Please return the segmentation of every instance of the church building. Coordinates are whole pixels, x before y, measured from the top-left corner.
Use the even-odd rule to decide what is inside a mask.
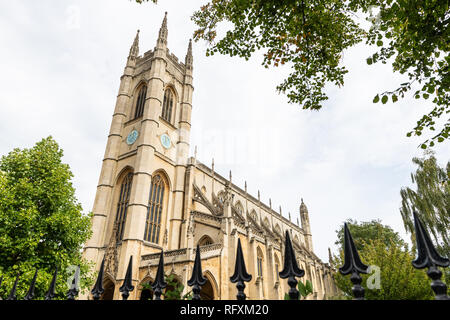
[[[248,274],[253,278],[246,286],[247,299],[283,299],[289,288],[285,279],[280,279],[278,274],[283,268],[285,232],[289,230],[300,269],[305,269],[305,276],[298,281],[311,280],[314,293],[307,299],[324,299],[337,293],[332,277],[333,269],[314,255],[308,210],[302,198],[299,204],[301,223],[294,223],[261,201],[259,195],[253,196],[247,193],[247,185],[241,188],[232,183],[231,173],[227,179],[214,171],[214,162],[210,167],[189,156],[193,86],[193,61],[191,40],[183,64],[167,47],[168,32],[166,15],[161,26],[155,48],[139,56],[139,30],[131,47],[120,85],[109,133],[93,208],[92,235],[85,245],[83,257],[95,264],[96,272],[105,259],[104,293],[102,299],[121,299],[119,289],[123,282],[130,257],[133,257],[132,277],[135,288],[128,299],[151,299],[153,294],[148,285],[154,280],[161,250],[164,251],[165,273],[184,285],[184,294],[190,290],[187,283],[192,273],[196,245],[200,245],[203,275],[207,280],[201,291],[201,299],[236,299],[236,286],[229,281],[234,269],[237,242],[240,238]],[[81,298],[91,299],[90,293]]]

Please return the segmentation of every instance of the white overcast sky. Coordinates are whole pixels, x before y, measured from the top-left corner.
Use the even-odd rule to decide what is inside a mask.
[[[408,97],[394,104],[375,104],[371,102],[376,93],[396,88],[406,78],[392,73],[390,65],[366,65],[365,58],[374,50],[363,45],[345,52],[344,62],[349,68],[344,88],[328,87],[329,99],[320,112],[306,111],[295,105],[288,104],[285,96],[277,94],[275,87],[282,81],[288,70],[262,68],[260,55],[249,61],[225,56],[205,57],[205,43],[194,43],[194,89],[191,141],[191,155],[198,145],[198,159],[209,166],[214,156],[216,170],[226,178],[232,169],[234,183],[243,188],[246,179],[250,194],[256,195],[259,188],[263,201],[277,209],[281,204],[284,217],[291,213],[293,222],[297,220],[301,197],[309,208],[314,249],[321,260],[328,261],[327,247],[335,248],[335,230],[348,218],[364,221],[380,219],[406,238],[399,212],[401,187],[410,185],[410,174],[414,169],[410,159],[423,154],[417,145],[425,139],[406,138],[406,132],[413,127],[421,115],[430,110],[429,103]],[[48,0],[0,0],[0,114],[0,156],[17,147],[29,147],[44,137],[53,136],[64,151],[64,160],[72,168],[77,195],[85,212],[91,211],[120,80],[136,30],[140,29],[140,54],[154,48],[164,12],[168,12],[168,47],[182,62],[195,27],[189,16],[206,1],[160,0],[158,6],[151,3],[139,5],[129,0],[62,1]],[[450,158],[450,142],[434,147],[441,166]]]

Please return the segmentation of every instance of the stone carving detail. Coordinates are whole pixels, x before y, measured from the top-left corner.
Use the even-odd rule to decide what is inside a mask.
[[[118,253],[117,246],[118,248],[117,239],[118,225],[118,221],[115,221],[113,227],[112,233],[110,239],[105,255],[105,271],[107,272],[115,278],[117,273],[118,265]]]
[[[243,210],[242,206],[239,202],[234,205],[231,206],[232,215],[234,219],[238,222],[242,224],[245,224],[245,219],[242,214],[243,212]]]
[[[221,225],[222,218],[205,213],[197,211],[191,211],[191,214],[194,220],[202,222],[213,226],[218,227]]]
[[[276,235],[272,232],[268,221],[266,219],[262,222],[262,226],[266,235],[272,239],[275,240],[277,238]]]
[[[210,202],[196,184],[193,184],[194,193],[193,198],[193,200],[198,202],[205,206],[211,213],[218,216],[223,214],[223,206],[221,211],[217,206],[214,205],[214,193],[213,196],[213,203]]]
[[[168,241],[168,231],[166,228],[163,238],[163,244],[166,245],[167,245]]]
[[[257,215],[255,211],[253,210],[247,215],[250,228],[256,233],[260,234],[264,234],[264,232],[257,222]]]
[[[222,198],[223,196],[223,192],[219,192],[218,196],[214,196],[216,195],[213,193],[212,194],[212,204],[216,213],[220,213],[220,215],[223,215],[223,209],[224,199]]]
[[[187,231],[189,236],[194,237],[195,235],[194,230],[195,232],[195,225],[194,216],[195,215],[191,214],[189,220],[188,229]]]

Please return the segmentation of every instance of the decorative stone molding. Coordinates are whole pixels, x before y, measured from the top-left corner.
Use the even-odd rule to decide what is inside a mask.
[[[214,205],[214,196],[213,199],[213,203],[210,202],[206,197],[198,186],[194,183],[193,186],[194,195],[193,196],[193,201],[199,202],[200,203],[206,207],[211,213],[217,216],[219,216],[223,214],[223,208],[222,206],[222,210],[218,210],[217,206]]]
[[[117,239],[118,223],[119,222],[115,221],[113,227],[113,228],[108,246],[105,255],[105,271],[108,273],[115,279],[116,275],[117,275],[118,265],[118,252],[117,248],[118,246]]]
[[[222,219],[213,215],[197,211],[192,211],[191,214],[195,221],[202,223],[203,223],[214,226],[215,227],[220,228]]]

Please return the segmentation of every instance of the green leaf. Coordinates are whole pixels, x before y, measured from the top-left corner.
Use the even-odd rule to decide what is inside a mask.
[[[313,292],[313,290],[312,283],[308,280],[306,280],[306,289],[309,294]]]
[[[380,102],[379,101],[380,99],[378,94],[374,97],[373,102],[374,103]]]
[[[307,295],[307,290],[304,284],[300,281],[298,283],[298,289],[301,296],[306,297]]]
[[[392,96],[392,100],[394,104],[397,100],[398,101],[397,95],[393,94]]]
[[[382,98],[381,102],[383,103],[381,104],[386,104],[388,100],[388,96],[386,95],[385,94]]]

